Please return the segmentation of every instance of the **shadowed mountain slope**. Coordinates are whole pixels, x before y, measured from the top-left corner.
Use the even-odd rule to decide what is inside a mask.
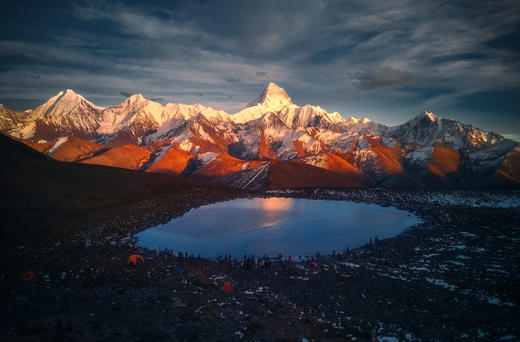
[[[79,221],[88,216],[107,215],[112,217],[126,208],[136,206],[144,210],[154,211],[154,205],[147,209],[147,203],[155,201],[166,203],[173,208],[183,208],[189,203],[196,205],[198,199],[202,202],[219,198],[223,199],[243,192],[222,185],[169,175],[147,173],[103,166],[61,162],[51,159],[20,142],[0,133],[0,147],[2,154],[0,161],[0,217],[0,225],[5,228],[2,232],[3,240],[16,237],[21,238],[30,232],[35,234],[67,228],[67,223]]]

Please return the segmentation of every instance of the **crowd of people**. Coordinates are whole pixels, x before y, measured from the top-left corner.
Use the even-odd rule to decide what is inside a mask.
[[[341,252],[333,251],[331,255],[322,257],[319,251],[314,255],[300,256],[296,257],[290,256],[283,256],[281,252],[275,257],[271,257],[266,254],[262,257],[256,256],[254,254],[250,255],[245,254],[241,257],[234,256],[226,252],[223,256],[221,255],[212,260],[221,265],[227,265],[232,268],[248,270],[261,268],[270,269],[277,266],[281,266],[293,263],[305,263],[316,267],[319,259],[325,258],[339,261],[353,256],[356,252],[348,248]],[[166,248],[162,249],[160,248],[152,250],[158,255],[168,258],[174,258],[180,261],[186,260],[201,259],[200,254],[196,256],[187,252],[178,251],[176,254],[173,250]]]

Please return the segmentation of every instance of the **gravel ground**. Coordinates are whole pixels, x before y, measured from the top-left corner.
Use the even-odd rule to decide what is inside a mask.
[[[520,229],[520,191],[480,192],[413,192],[381,190],[293,190],[258,195],[358,201],[394,206],[416,213],[424,222],[393,238],[378,241],[347,252],[344,257],[324,256],[316,258],[316,266],[309,263],[273,263],[271,268],[245,269],[197,258],[181,258],[136,247],[133,234],[153,224],[166,221],[204,200],[174,210],[151,203],[142,203],[140,210],[129,209],[110,219],[83,224],[82,229],[74,229],[22,245],[7,247],[0,282],[2,305],[0,340],[13,341],[171,341],[250,341],[427,341],[520,341],[520,277],[519,273]],[[126,264],[128,256],[137,252],[145,258],[144,264],[131,267]],[[229,280],[235,290],[225,294],[220,288]],[[29,270],[35,273],[34,280],[22,280],[22,274]],[[181,266],[182,275],[173,275],[173,268]],[[146,216],[147,206],[156,208]]]

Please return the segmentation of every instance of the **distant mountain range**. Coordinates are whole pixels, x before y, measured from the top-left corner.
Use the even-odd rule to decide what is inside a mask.
[[[494,133],[425,112],[398,126],[388,127],[367,119],[343,118],[339,113],[328,113],[318,106],[293,104],[286,91],[271,82],[258,98],[251,102],[240,112],[231,114],[198,104],[190,105],[169,103],[164,105],[148,100],[139,94],[130,96],[122,104],[112,107],[97,106],[71,90],[62,91],[37,108],[24,111],[13,111],[0,104],[0,131],[22,140],[26,144],[60,161],[105,165],[130,169],[195,177],[244,188],[259,189],[306,187],[456,187],[476,187],[516,185],[520,183],[520,144]]]

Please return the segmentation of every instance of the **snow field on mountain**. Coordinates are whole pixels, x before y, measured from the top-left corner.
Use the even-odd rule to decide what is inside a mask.
[[[239,113],[231,114],[198,104],[189,105],[169,103],[165,105],[149,100],[138,94],[129,97],[119,105],[105,108],[97,106],[70,90],[59,93],[35,109],[13,114],[4,107],[0,107],[0,122],[5,132],[24,139],[52,141],[65,136],[71,136],[103,144],[110,148],[131,144],[150,145],[171,139],[180,149],[193,153],[226,153],[230,156],[246,161],[275,160],[302,160],[325,153],[335,153],[368,177],[374,186],[484,186],[520,182],[518,167],[520,153],[514,152],[519,144],[491,132],[486,132],[450,119],[441,118],[430,112],[425,112],[400,125],[389,127],[374,122],[366,118],[344,118],[336,112],[330,113],[318,106],[294,104],[285,90],[271,82],[258,97]],[[322,162],[312,164],[331,170],[331,166]],[[445,153],[433,153],[438,145]]]

